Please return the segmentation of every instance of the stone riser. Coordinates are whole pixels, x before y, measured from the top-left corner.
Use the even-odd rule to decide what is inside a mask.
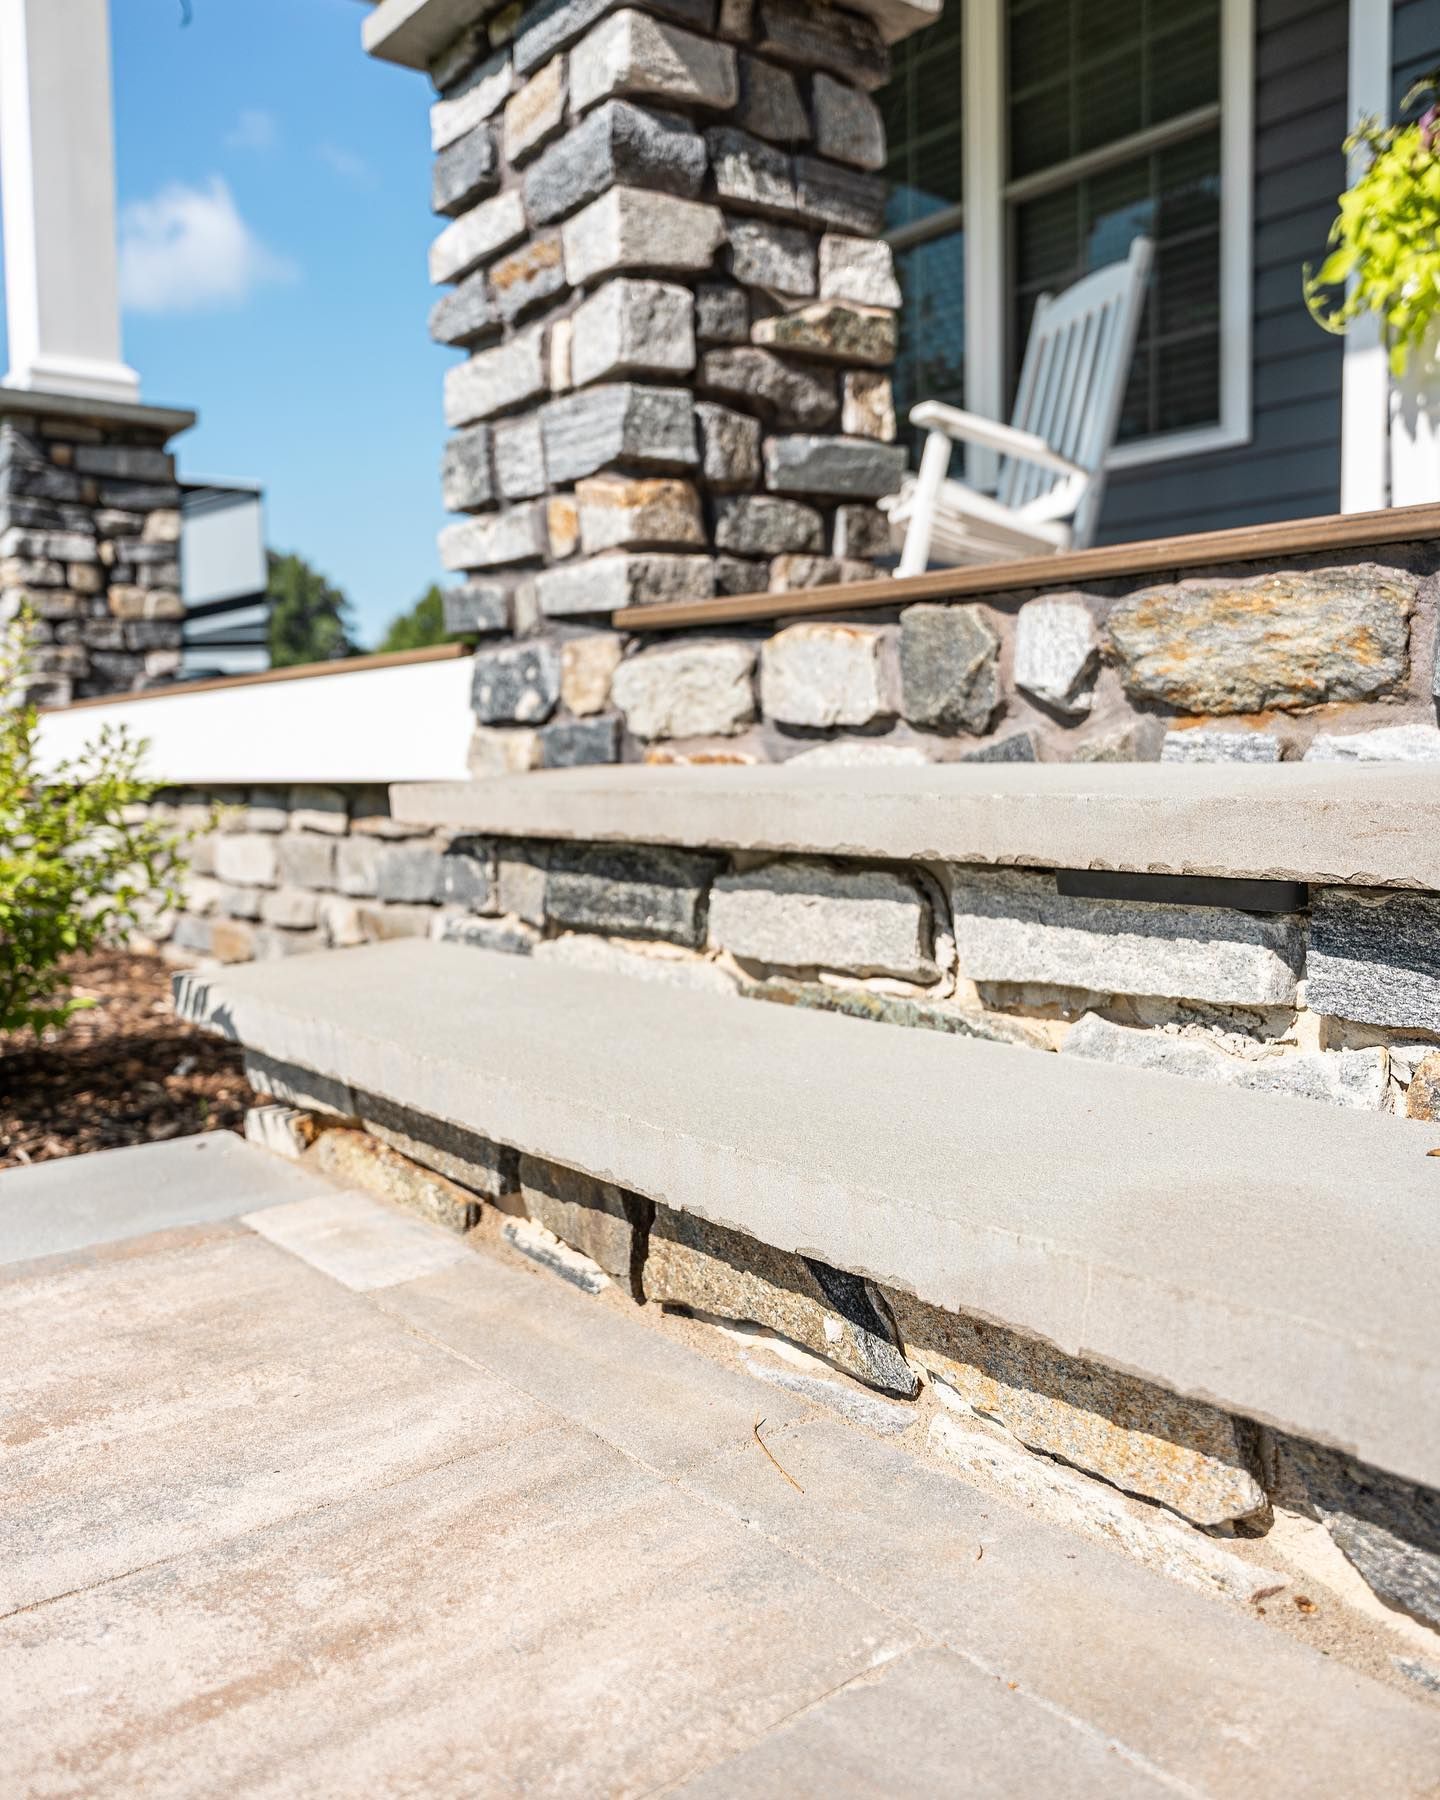
[[[1212,883],[1211,903],[1075,897],[1048,871],[736,855],[614,845],[458,837],[391,819],[376,791],[298,790],[185,798],[159,806],[182,826],[206,825],[217,802],[225,829],[196,841],[188,910],[155,924],[153,935],[175,959],[234,963],[408,936],[433,936],[581,967],[614,967],[645,977],[935,1031],[1166,1071],[1196,1079],[1361,1109],[1440,1114],[1440,900],[1432,894],[1314,886],[1302,912],[1262,916],[1229,901],[1225,882]]]

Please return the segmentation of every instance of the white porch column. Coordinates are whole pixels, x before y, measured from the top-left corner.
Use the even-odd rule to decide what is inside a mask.
[[[1391,504],[1389,440],[1390,382],[1388,360],[1378,321],[1372,314],[1354,322],[1344,337],[1342,376],[1341,512],[1380,510]],[[1349,0],[1348,127],[1353,127],[1364,116],[1390,117],[1392,0]],[[1363,154],[1353,158],[1348,178],[1354,180],[1363,169]]]
[[[139,376],[122,361],[117,276],[116,217],[108,0],[0,0],[0,174],[10,366],[6,386],[117,401],[136,401]]]

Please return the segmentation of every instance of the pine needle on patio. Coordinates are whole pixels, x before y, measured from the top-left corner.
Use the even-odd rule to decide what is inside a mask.
[[[753,1433],[755,1440],[771,1463],[788,1483],[803,1495],[805,1491],[801,1486],[777,1460],[761,1436],[761,1428],[766,1421],[763,1417],[757,1417],[753,1427]]]

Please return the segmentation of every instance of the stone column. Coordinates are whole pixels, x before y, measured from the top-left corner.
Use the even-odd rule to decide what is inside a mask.
[[[491,748],[503,767],[616,757],[617,722],[573,707],[561,679],[582,654],[556,642],[631,602],[798,588],[867,576],[889,540],[875,500],[897,487],[903,469],[888,375],[900,297],[882,225],[885,134],[872,91],[887,79],[890,55],[871,6],[848,11],[794,0],[538,0],[494,14],[477,2],[470,23],[429,64],[441,96],[431,109],[435,210],[451,218],[431,247],[431,278],[446,289],[431,313],[431,336],[468,354],[445,374],[444,503],[463,518],[441,533],[443,563],[468,579],[450,595],[452,627],[543,640],[480,657],[475,700],[481,726],[514,734]],[[938,6],[886,6],[891,35],[938,13]],[[382,54],[384,6],[370,20],[371,48]],[[591,644],[596,664],[614,654]]]
[[[27,698],[42,705],[144,687],[175,673],[181,661],[180,494],[168,440],[194,422],[194,413],[139,404],[139,378],[122,360],[118,291],[108,0],[0,0],[0,152],[10,368],[0,389],[0,625],[24,609],[34,619]]]
[[[168,440],[195,421],[191,412],[0,389],[0,625],[23,609],[33,618],[27,698],[36,705],[65,705],[74,699],[144,689],[174,674],[180,666],[184,608],[181,594],[180,493]]]

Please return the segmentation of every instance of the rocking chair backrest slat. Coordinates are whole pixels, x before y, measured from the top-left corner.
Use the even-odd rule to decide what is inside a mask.
[[[1092,475],[1073,522],[1073,544],[1081,548],[1092,540],[1103,494],[1104,464],[1115,439],[1141,315],[1152,256],[1151,240],[1141,236],[1132,243],[1127,258],[1083,278],[1059,295],[1042,295],[1035,308],[1011,423],[1042,438],[1054,450]],[[997,499],[1017,510],[1046,497],[1065,477],[1018,459],[1004,458],[1000,464]]]

